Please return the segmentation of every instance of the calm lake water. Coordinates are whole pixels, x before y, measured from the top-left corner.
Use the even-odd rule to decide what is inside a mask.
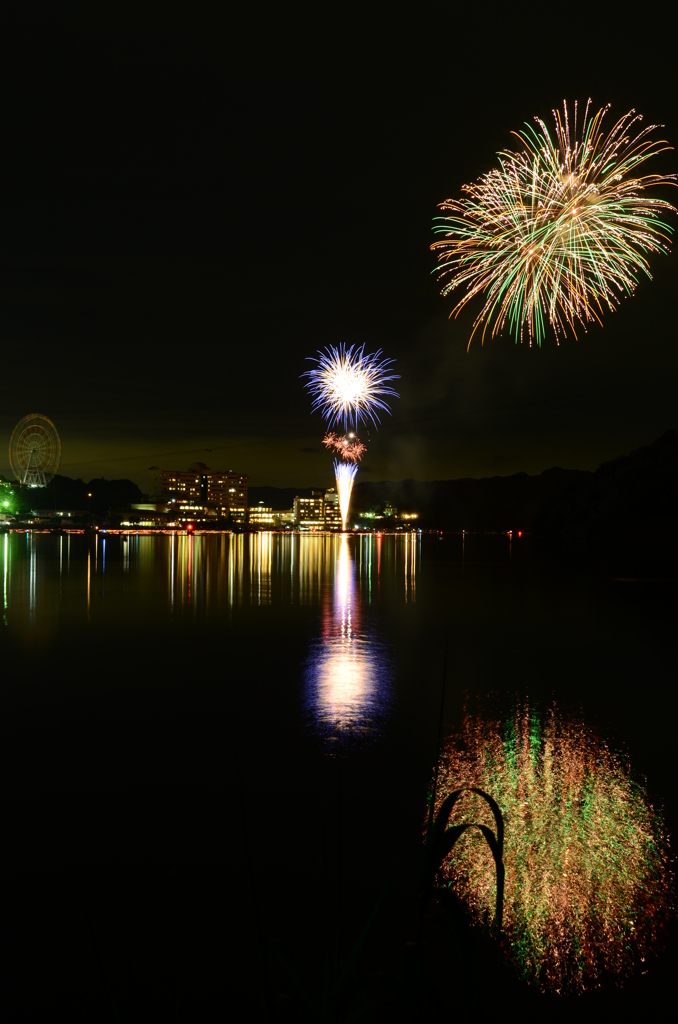
[[[305,1019],[300,990],[316,992],[335,959],[347,955],[395,862],[395,877],[362,954],[361,969],[367,978],[387,978],[416,930],[416,870],[398,855],[418,843],[435,755],[443,670],[447,658],[445,733],[454,731],[476,697],[571,708],[626,758],[672,832],[676,822],[676,591],[674,582],[603,577],[535,563],[527,539],[498,536],[287,536],[283,535],[107,536],[0,534],[2,586],[3,804],[8,860],[6,875],[7,962],[13,966],[12,1019],[49,1019],[57,1010],[87,1020],[217,1020],[236,1004],[248,1006],[239,1019],[259,1019],[265,986],[280,1019]],[[625,998],[659,999],[677,962],[672,945],[659,963],[633,981]]]

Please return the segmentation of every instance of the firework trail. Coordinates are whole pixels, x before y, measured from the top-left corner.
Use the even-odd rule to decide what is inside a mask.
[[[302,375],[309,378],[305,385],[313,397],[312,412],[320,410],[328,425],[343,423],[344,429],[370,421],[375,427],[379,422],[378,411],[391,412],[383,396],[399,396],[387,383],[400,377],[389,372],[393,359],[381,359],[382,349],[365,356],[364,346],[347,348],[343,344],[338,347],[330,346],[318,352],[318,358],[310,357],[318,366]]]
[[[340,511],[342,519],[342,530],[346,531],[346,525],[350,504],[350,499],[354,481],[358,471],[358,466],[355,464],[342,462],[335,460],[334,465],[335,475]]]
[[[355,463],[359,462],[368,449],[354,434],[350,433],[342,437],[330,432],[324,438],[322,443],[325,447],[338,453],[345,461]]]
[[[515,339],[542,342],[549,324],[558,341],[570,327],[576,338],[576,323],[600,322],[604,309],[615,311],[623,297],[633,295],[641,273],[651,278],[648,254],[668,252],[672,228],[662,218],[677,211],[668,201],[647,194],[651,187],[675,183],[675,174],[640,174],[642,164],[672,147],[652,135],[657,125],[640,129],[641,116],[632,110],[619,119],[606,135],[602,125],[610,105],[592,115],[589,100],[578,132],[576,102],[571,125],[567,105],[553,113],[555,124],[553,135],[540,118],[515,134],[525,148],[519,152],[499,151],[499,166],[463,188],[464,198],[447,200],[439,206],[445,215],[434,218],[436,270],[445,297],[456,289],[466,289],[450,314],[455,316],[479,294],[485,302],[475,320],[469,344],[481,323],[483,340],[489,327],[493,338],[507,326]]]

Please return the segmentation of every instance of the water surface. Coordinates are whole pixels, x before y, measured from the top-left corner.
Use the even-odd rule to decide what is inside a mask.
[[[418,843],[435,752],[444,662],[447,657],[445,730],[459,728],[470,696],[504,693],[571,707],[605,736],[611,752],[622,751],[675,832],[675,591],[673,583],[605,578],[533,562],[527,538],[462,536],[110,535],[1,534],[4,623],[0,632],[4,734],[3,812],[8,834],[8,908],[14,963],[37,962],[50,982],[29,996],[33,1012],[49,1016],[56,1003],[105,1020],[112,998],[120,1015],[143,1019],[219,1019],[227,992],[247,993],[255,1002],[262,987],[258,942],[280,943],[303,965],[309,985],[320,984],[328,950],[348,950],[403,845]],[[364,953],[365,969],[379,972],[392,966],[416,928],[416,887],[402,867]],[[662,987],[651,972],[642,980],[644,1000]]]

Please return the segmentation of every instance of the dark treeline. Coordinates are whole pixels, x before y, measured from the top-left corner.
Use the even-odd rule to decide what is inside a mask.
[[[506,477],[436,481],[419,481],[415,480],[370,482],[358,481],[354,487],[351,505],[353,514],[372,511],[381,512],[388,503],[400,512],[416,512],[419,516],[417,526],[434,529],[486,531],[531,528],[537,517],[556,501],[590,478],[593,474],[583,471],[554,468],[536,476],[521,473]],[[295,495],[310,496],[311,489],[252,487],[249,493],[251,506],[262,500],[266,505],[278,510],[291,508]]]
[[[308,488],[297,488],[293,487],[281,488],[263,485],[249,487],[248,494],[249,506],[255,506],[259,503],[263,503],[265,507],[270,507],[277,511],[290,510],[296,496],[310,496],[312,490]]]
[[[534,532],[569,555],[627,567],[635,571],[667,569],[672,572],[678,567],[678,539],[676,533],[676,511],[678,507],[678,431],[670,430],[652,443],[622,457],[604,464],[582,485],[566,493],[535,519]]]
[[[28,492],[25,497],[32,509],[66,509],[74,511],[104,513],[114,510],[129,508],[130,504],[141,502],[143,497],[139,487],[128,479],[108,480],[104,478],[95,478],[86,483],[81,479],[73,479],[65,476],[57,475],[45,488],[40,490],[38,498],[35,491]]]
[[[584,471],[553,468],[537,476],[520,473],[505,477],[422,482],[413,480],[397,482],[359,483],[354,489],[353,505],[357,511],[382,510],[386,501],[401,512],[418,512],[418,525],[424,528],[479,531],[531,530],[540,516],[557,501],[589,479],[592,474]]]
[[[358,482],[353,489],[352,512],[383,511],[386,502],[402,512],[418,512],[418,527],[455,531],[529,531],[550,550],[567,557],[627,565],[636,569],[678,566],[678,544],[675,527],[678,504],[678,432],[672,429],[650,444],[601,466],[594,472],[553,468],[533,477],[523,472],[505,477],[438,481]],[[310,494],[310,490],[266,488],[250,490],[250,503],[261,500],[275,508],[290,508],[295,494]]]
[[[678,541],[676,533],[676,511],[678,507],[678,432],[672,429],[650,444],[601,466],[594,473],[554,468],[532,477],[525,474],[476,480],[359,484],[355,490],[355,506],[364,508],[386,500],[404,511],[419,511],[421,527],[452,530],[489,531],[526,530],[535,536],[545,549],[558,556],[638,571],[674,571],[678,564]]]

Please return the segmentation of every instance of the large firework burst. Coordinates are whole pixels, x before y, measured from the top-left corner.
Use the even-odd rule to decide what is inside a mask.
[[[500,151],[499,166],[462,189],[464,197],[439,204],[445,215],[434,218],[434,232],[441,237],[434,244],[443,296],[462,288],[466,290],[450,314],[456,316],[477,294],[485,301],[475,321],[471,338],[480,324],[494,336],[508,326],[515,339],[542,342],[548,323],[559,340],[569,326],[576,337],[576,325],[600,320],[604,309],[615,310],[623,297],[633,294],[641,272],[651,278],[647,254],[668,251],[672,229],[661,217],[677,210],[667,201],[648,194],[650,187],[675,182],[675,175],[638,173],[643,163],[671,147],[663,140],[650,137],[657,125],[640,129],[641,116],[630,110],[605,135],[602,124],[610,105],[590,115],[590,99],[578,132],[576,102],[571,126],[566,102],[562,112],[554,110],[555,136],[541,119],[516,134],[525,148],[519,152]]]
[[[365,355],[364,346],[347,348],[343,343],[340,347],[330,346],[318,352],[318,358],[311,357],[318,366],[302,375],[309,378],[305,385],[313,397],[312,411],[320,410],[328,425],[343,423],[344,429],[370,420],[375,427],[379,421],[378,411],[391,412],[383,396],[399,396],[387,383],[399,377],[389,371],[394,359],[382,359],[382,350]]]

